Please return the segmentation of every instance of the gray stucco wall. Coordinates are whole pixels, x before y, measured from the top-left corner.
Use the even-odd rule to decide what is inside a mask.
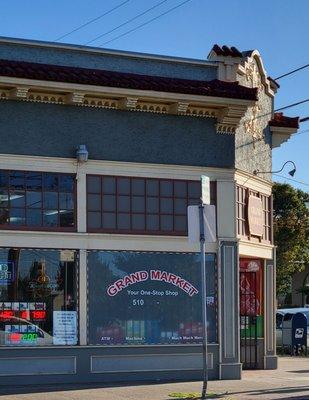
[[[51,64],[89,68],[101,69],[134,73],[187,79],[210,80],[217,78],[217,65],[212,66],[206,65],[200,65],[187,63],[183,63],[178,61],[145,59],[123,55],[110,54],[98,53],[83,50],[78,46],[72,46],[71,49],[44,47],[38,45],[22,44],[7,44],[2,42],[0,37],[0,59],[6,59]]]
[[[246,76],[239,76],[239,83],[244,86],[253,87],[258,87],[258,104],[254,107],[250,107],[241,121],[239,126],[236,131],[235,138],[235,146],[236,168],[243,170],[247,172],[251,173],[255,170],[264,171],[271,171],[272,167],[271,133],[269,129],[268,123],[271,118],[271,115],[273,107],[273,99],[265,92],[265,88],[255,80],[252,82],[248,81]],[[271,180],[271,174],[260,174],[259,176],[265,178],[263,179]],[[258,69],[256,61],[254,61],[256,69]]]
[[[215,130],[215,120],[198,118],[125,111],[89,108],[85,107],[33,103],[13,101],[1,101],[0,106],[0,136],[1,142],[0,153],[5,154],[48,156],[61,157],[75,157],[75,149],[80,144],[86,144],[89,151],[89,158],[103,160],[200,166],[225,167],[233,167],[234,161],[234,139],[232,135],[217,134]]]

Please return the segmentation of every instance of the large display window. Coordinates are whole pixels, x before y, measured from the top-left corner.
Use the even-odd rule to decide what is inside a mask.
[[[46,250],[11,248],[0,248],[0,346],[40,346],[63,345],[77,345],[77,252],[70,250]]]
[[[135,345],[168,344],[187,344],[202,343],[201,277],[200,256],[195,253],[132,252],[122,251],[89,251],[88,256],[88,270],[89,288],[88,295],[89,345]],[[217,301],[215,256],[209,254],[206,258],[207,283],[208,325],[208,342],[217,342]]]
[[[70,174],[43,172],[25,171],[0,170],[0,221],[1,229],[55,230],[74,231],[76,228],[76,203],[75,199],[76,185],[76,180],[74,175]]]

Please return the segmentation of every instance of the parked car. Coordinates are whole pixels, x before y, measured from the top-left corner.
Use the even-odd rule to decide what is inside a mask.
[[[307,343],[309,347],[309,308],[308,308],[302,307],[304,308],[294,308],[278,309],[276,313],[276,346],[281,348],[282,344],[282,326],[284,315],[288,314],[294,314],[299,312],[304,313],[307,315],[308,326],[307,329]]]

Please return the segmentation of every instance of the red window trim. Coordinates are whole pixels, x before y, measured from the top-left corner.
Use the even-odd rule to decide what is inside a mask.
[[[193,180],[161,178],[130,176],[109,175],[95,174],[87,174],[87,181],[86,185],[87,199],[86,205],[87,219],[87,232],[92,233],[128,234],[131,235],[148,235],[171,236],[187,236],[187,230],[175,230],[175,216],[187,218],[187,213],[175,213],[175,208],[174,199],[185,199],[188,205],[189,198],[198,200],[198,197],[189,197],[188,188],[188,184],[192,182],[197,183],[200,181]],[[96,212],[101,213],[101,219],[103,213],[110,213],[103,210],[103,178],[116,178],[116,189],[113,195],[116,197],[116,206],[114,211],[110,211],[111,214],[115,214],[116,218],[116,227],[118,220],[118,189],[117,180],[120,178],[130,179],[130,194],[123,194],[123,196],[127,196],[131,199],[133,197],[140,197],[145,199],[144,212],[132,212],[132,203],[130,200],[130,211],[122,212],[120,214],[133,215],[144,215],[145,218],[144,223],[145,229],[138,230],[132,228],[132,218],[130,218],[130,229],[108,228],[91,228],[89,225],[88,213],[92,211],[88,209],[88,195],[99,193],[90,192],[88,188],[89,187],[88,178],[91,177],[100,177],[100,182],[101,210]],[[159,182],[159,192],[157,196],[147,196],[146,191],[146,182],[151,180]],[[146,219],[147,215],[155,215],[159,217],[159,230],[147,230],[146,225]],[[144,180],[144,193],[140,195],[132,195],[132,183],[134,179],[140,179]],[[146,204],[147,198],[155,198],[159,199],[159,208],[158,212],[146,213]],[[162,230],[160,215],[173,216],[173,231]],[[170,213],[161,213],[160,198],[173,199],[173,211]],[[173,191],[171,196],[161,195],[160,181],[173,182]],[[182,182],[186,183],[186,196],[175,196],[174,189],[174,182]],[[211,182],[212,203],[216,203],[216,182]],[[106,193],[107,195],[111,193]]]

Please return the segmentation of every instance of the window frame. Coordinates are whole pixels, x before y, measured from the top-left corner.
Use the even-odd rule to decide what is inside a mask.
[[[11,208],[17,209],[24,210],[25,214],[25,222],[27,218],[27,208],[28,210],[26,198],[27,192],[37,192],[41,194],[41,207],[33,208],[33,210],[41,210],[41,225],[11,225],[10,223],[2,224],[0,222],[0,230],[10,230],[14,231],[18,230],[23,231],[37,231],[70,232],[77,232],[77,190],[76,175],[73,173],[58,172],[50,171],[20,170],[12,169],[7,169],[1,168],[0,172],[5,171],[8,175],[8,182],[7,189],[9,194],[10,191],[17,190],[15,191],[21,190],[25,192],[25,203],[23,207],[10,207],[12,206],[2,207],[8,209],[10,214]],[[54,226],[43,226],[43,210],[48,210],[43,207],[44,197],[44,193],[48,192],[52,192],[57,193],[58,203],[58,212],[61,208],[59,203],[60,197],[60,193],[72,193],[74,201],[73,212],[73,217],[74,225],[70,227],[61,227],[60,225]],[[69,176],[73,178],[73,192],[64,191],[60,191],[58,186],[57,190],[48,189],[50,190],[45,190],[43,180],[44,182],[44,174],[48,174],[60,176]],[[41,190],[27,189],[26,178],[26,173],[34,173],[41,174]],[[11,188],[10,183],[10,173],[16,173],[20,172],[25,174],[24,181],[25,179],[24,189],[15,189]],[[59,216],[58,218],[58,225],[59,223]]]
[[[92,300],[91,296],[87,296],[87,330],[86,328],[87,335],[87,347],[114,348],[112,347],[124,348],[141,347],[145,348],[153,346],[160,347],[165,347],[170,346],[174,347],[185,346],[198,346],[203,342],[197,343],[180,343],[182,342],[174,343],[170,342],[162,343],[155,343],[151,344],[147,343],[127,343],[107,344],[91,343],[91,314]],[[219,318],[218,277],[218,258],[216,253],[206,252],[206,263],[213,261],[214,274],[213,276],[214,286],[215,328],[215,340],[210,342],[210,344],[215,345],[219,343]],[[152,251],[154,252],[143,250],[144,251],[132,250],[102,250],[93,249],[91,250],[87,250],[87,271],[88,279],[92,272],[89,268],[93,268],[93,263],[90,263],[91,256],[96,253],[129,253],[133,254],[141,253],[157,255],[170,254],[193,255],[198,255],[199,253],[187,251],[179,253],[172,251]],[[207,256],[213,256],[213,260],[207,260]],[[177,287],[171,286],[171,290],[178,290]],[[135,290],[133,285],[130,289]],[[209,291],[210,287],[207,287],[207,291]],[[177,273],[176,269],[175,271],[171,273]],[[134,274],[135,271],[129,272]],[[91,281],[95,283],[95,280]]]
[[[176,200],[185,200],[187,205],[190,198],[196,201],[201,197],[189,196],[188,188],[190,183],[199,183],[198,180],[175,179],[147,177],[93,174],[87,174],[86,179],[86,207],[87,233],[101,233],[141,235],[187,236],[187,225],[185,230],[175,230],[175,217],[182,217],[187,219],[187,208],[184,213],[175,213],[175,204]],[[130,200],[130,210],[121,212],[123,214],[130,216],[130,229],[119,229],[117,225],[119,210],[119,196],[127,196]],[[112,195],[116,197],[115,208],[113,211],[104,210],[103,205],[103,195]],[[101,199],[100,210],[97,211],[89,209],[89,203],[88,196],[95,194],[99,195]],[[104,178],[111,178],[115,179],[115,190],[113,194],[109,193],[104,194],[103,187],[103,182]],[[130,189],[129,194],[118,194],[118,179],[129,179],[130,183]],[[115,214],[115,228],[103,228],[103,213]],[[92,212],[100,213],[101,223],[101,228],[91,228],[89,222],[89,214]],[[132,215],[142,215],[144,218],[144,229],[132,229]],[[144,190],[143,194],[132,194],[132,182],[135,180],[144,180]],[[132,211],[132,197],[140,198],[144,200],[144,211],[140,212]],[[100,192],[94,192],[89,190],[89,178],[95,177],[100,179]],[[155,230],[147,229],[147,216],[157,216],[159,229]],[[162,229],[161,220],[161,216],[171,216],[173,220],[172,223],[172,230],[166,230]],[[147,195],[147,182],[158,182],[158,195]],[[158,199],[158,212],[147,212],[147,199]],[[161,212],[161,199],[172,199],[172,212]],[[175,183],[182,182],[186,184],[186,196],[175,195]],[[172,195],[161,195],[161,182],[167,182],[172,183]],[[211,184],[211,196],[212,204],[216,204],[216,183],[214,180]]]
[[[260,192],[255,191],[251,189],[240,185],[236,185],[236,221],[237,235],[241,237],[245,238],[251,241],[257,241],[261,243],[273,244],[273,221],[272,216],[273,212],[272,207],[272,195],[268,196]],[[250,235],[248,217],[248,200],[250,195],[255,196],[261,199],[263,211],[263,233],[262,238],[254,235]]]
[[[60,248],[55,247],[49,248],[44,247],[40,248],[36,247],[28,247],[22,246],[18,247],[2,246],[1,245],[0,250],[13,250],[11,249],[22,251],[35,252],[39,253],[40,252],[44,253],[45,251],[50,252],[59,252],[59,262],[71,262],[69,261],[61,261],[60,252],[63,251],[74,251],[75,274],[74,272],[75,284],[75,310],[52,310],[55,311],[76,311],[76,326],[77,344],[57,344],[35,345],[31,345],[31,348],[35,350],[43,349],[76,348],[81,346],[81,316],[80,299],[81,295],[80,288],[80,252],[77,248],[71,249],[66,247]],[[20,350],[30,348],[26,345],[16,345],[0,344],[0,349]],[[32,301],[26,300],[25,303],[41,303],[41,301]],[[22,303],[22,301],[7,300],[7,302],[11,303],[15,302]],[[54,336],[45,331],[40,327],[38,328],[52,337]],[[6,301],[0,300],[0,303],[4,303]],[[29,324],[34,324],[30,321],[29,319]],[[63,296],[65,296],[65,290]]]

